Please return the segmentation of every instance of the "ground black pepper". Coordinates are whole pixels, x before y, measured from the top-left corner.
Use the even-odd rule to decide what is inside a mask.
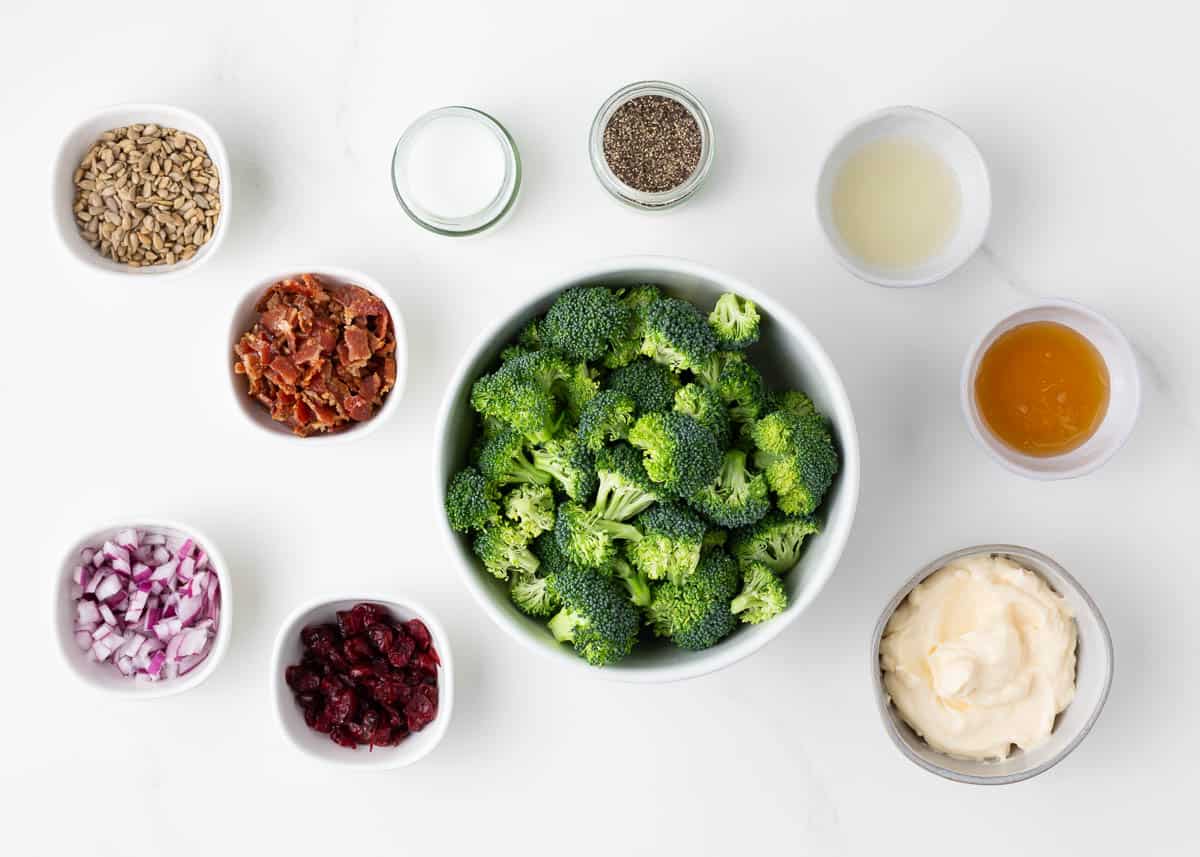
[[[603,135],[603,151],[605,159],[615,176],[627,186],[641,192],[664,192],[679,186],[694,172],[700,161],[702,146],[702,134],[695,117],[683,104],[672,98],[656,95],[646,95],[633,98],[621,105],[611,116],[605,127]]]

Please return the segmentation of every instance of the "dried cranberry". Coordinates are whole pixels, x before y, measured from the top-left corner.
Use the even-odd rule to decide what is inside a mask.
[[[372,733],[369,742],[372,746],[394,746],[398,741],[393,738],[393,730],[387,725],[377,727]]]
[[[357,706],[357,697],[353,689],[347,688],[330,697],[329,701],[328,710],[334,722],[343,723],[354,716]]]
[[[435,654],[430,651],[426,651],[418,654],[412,661],[412,667],[425,674],[436,674],[438,665],[438,660]]]
[[[347,611],[339,611],[335,614],[338,628],[342,636],[347,638],[358,634],[365,630],[366,625],[363,615],[353,610]]]
[[[296,702],[305,710],[319,706],[321,699],[316,693],[300,693],[296,695]]]
[[[360,635],[349,638],[343,643],[343,652],[347,660],[352,664],[368,662],[374,653],[371,644],[366,636]]]
[[[343,747],[356,748],[357,742],[349,729],[343,726],[338,726],[330,731],[330,738],[336,743]]]
[[[385,654],[391,649],[395,636],[395,634],[391,627],[381,623],[376,623],[367,629],[367,636],[373,646],[380,652]]]
[[[394,641],[393,646],[387,653],[387,659],[389,664],[393,667],[398,669],[407,666],[414,653],[416,648],[416,644],[412,637],[405,636]]]
[[[310,692],[317,689],[320,683],[320,678],[313,672],[301,666],[294,665],[288,667],[285,674],[286,681],[291,688],[300,693]]]
[[[321,679],[319,687],[320,692],[329,698],[342,689],[343,685],[335,676],[328,676]]]
[[[423,651],[427,650],[431,644],[431,635],[424,623],[419,619],[414,618],[403,624],[408,633],[416,642],[418,650]]]
[[[335,640],[335,635],[331,626],[324,625],[320,626],[309,626],[301,631],[301,641],[304,646],[316,653],[322,655],[332,650]]]
[[[359,615],[365,626],[385,622],[390,619],[387,609],[381,605],[365,602],[357,604],[352,611]]]
[[[436,705],[422,694],[414,694],[405,707],[405,712],[409,730],[414,732],[422,729],[436,717]]]

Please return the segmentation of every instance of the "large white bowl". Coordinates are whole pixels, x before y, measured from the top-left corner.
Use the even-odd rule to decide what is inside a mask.
[[[491,619],[518,642],[566,666],[604,678],[636,682],[666,682],[695,677],[722,669],[752,654],[782,632],[811,605],[835,569],[850,532],[858,496],[860,463],[857,433],[850,403],[835,367],[817,340],[800,321],[773,299],[741,281],[706,266],[684,260],[650,256],[612,259],[556,280],[481,335],[467,353],[451,381],[439,415],[434,473],[436,497],[443,499],[449,477],[466,463],[475,417],[468,401],[473,380],[491,369],[499,353],[532,316],[543,313],[562,289],[582,285],[659,284],[669,293],[708,308],[722,292],[732,291],[756,301],[764,317],[762,341],[749,353],[773,385],[804,390],[831,420],[841,455],[841,469],[821,509],[826,524],[822,533],[811,538],[799,565],[785,577],[790,603],[782,615],[762,625],[744,625],[715,647],[701,652],[685,651],[657,641],[644,640],[628,658],[615,665],[598,670],[576,656],[570,647],[556,643],[542,622],[524,616],[510,602],[506,585],[487,574],[473,555],[468,539],[452,531],[442,517],[442,530],[468,589]]]
[[[164,104],[118,104],[101,110],[81,121],[63,137],[52,171],[51,204],[55,228],[63,247],[72,258],[92,270],[111,275],[141,277],[143,282],[159,281],[194,271],[216,253],[224,239],[232,211],[232,179],[229,160],[222,140],[215,128],[200,116],[182,108]],[[137,123],[153,123],[165,128],[175,128],[194,135],[202,141],[219,174],[219,196],[221,207],[212,238],[201,247],[191,259],[170,265],[151,265],[136,268],[103,256],[83,239],[75,222],[73,208],[75,197],[73,175],[83,157],[103,132]]]

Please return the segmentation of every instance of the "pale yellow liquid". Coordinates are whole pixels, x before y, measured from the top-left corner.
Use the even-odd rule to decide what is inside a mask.
[[[898,138],[885,138],[864,145],[849,157],[834,180],[832,207],[834,223],[849,250],[863,262],[881,268],[900,270],[914,268],[938,254],[954,234],[959,224],[961,204],[958,182],[953,172],[934,150],[917,142]]]

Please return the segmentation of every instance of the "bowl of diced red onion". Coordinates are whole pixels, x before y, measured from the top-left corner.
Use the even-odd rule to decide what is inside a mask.
[[[125,694],[137,699],[156,698],[183,692],[203,682],[217,666],[229,642],[232,601],[228,567],[211,540],[192,527],[168,521],[141,520],[133,523],[107,526],[89,532],[71,546],[63,557],[55,590],[55,615],[59,646],[69,669],[84,683],[99,690]]]
[[[410,765],[430,753],[446,734],[453,706],[453,660],[445,628],[428,609],[408,599],[367,594],[323,597],[301,605],[285,619],[276,638],[269,688],[282,734],[301,752],[319,761],[365,768],[395,768]],[[364,732],[368,719],[377,721]]]

